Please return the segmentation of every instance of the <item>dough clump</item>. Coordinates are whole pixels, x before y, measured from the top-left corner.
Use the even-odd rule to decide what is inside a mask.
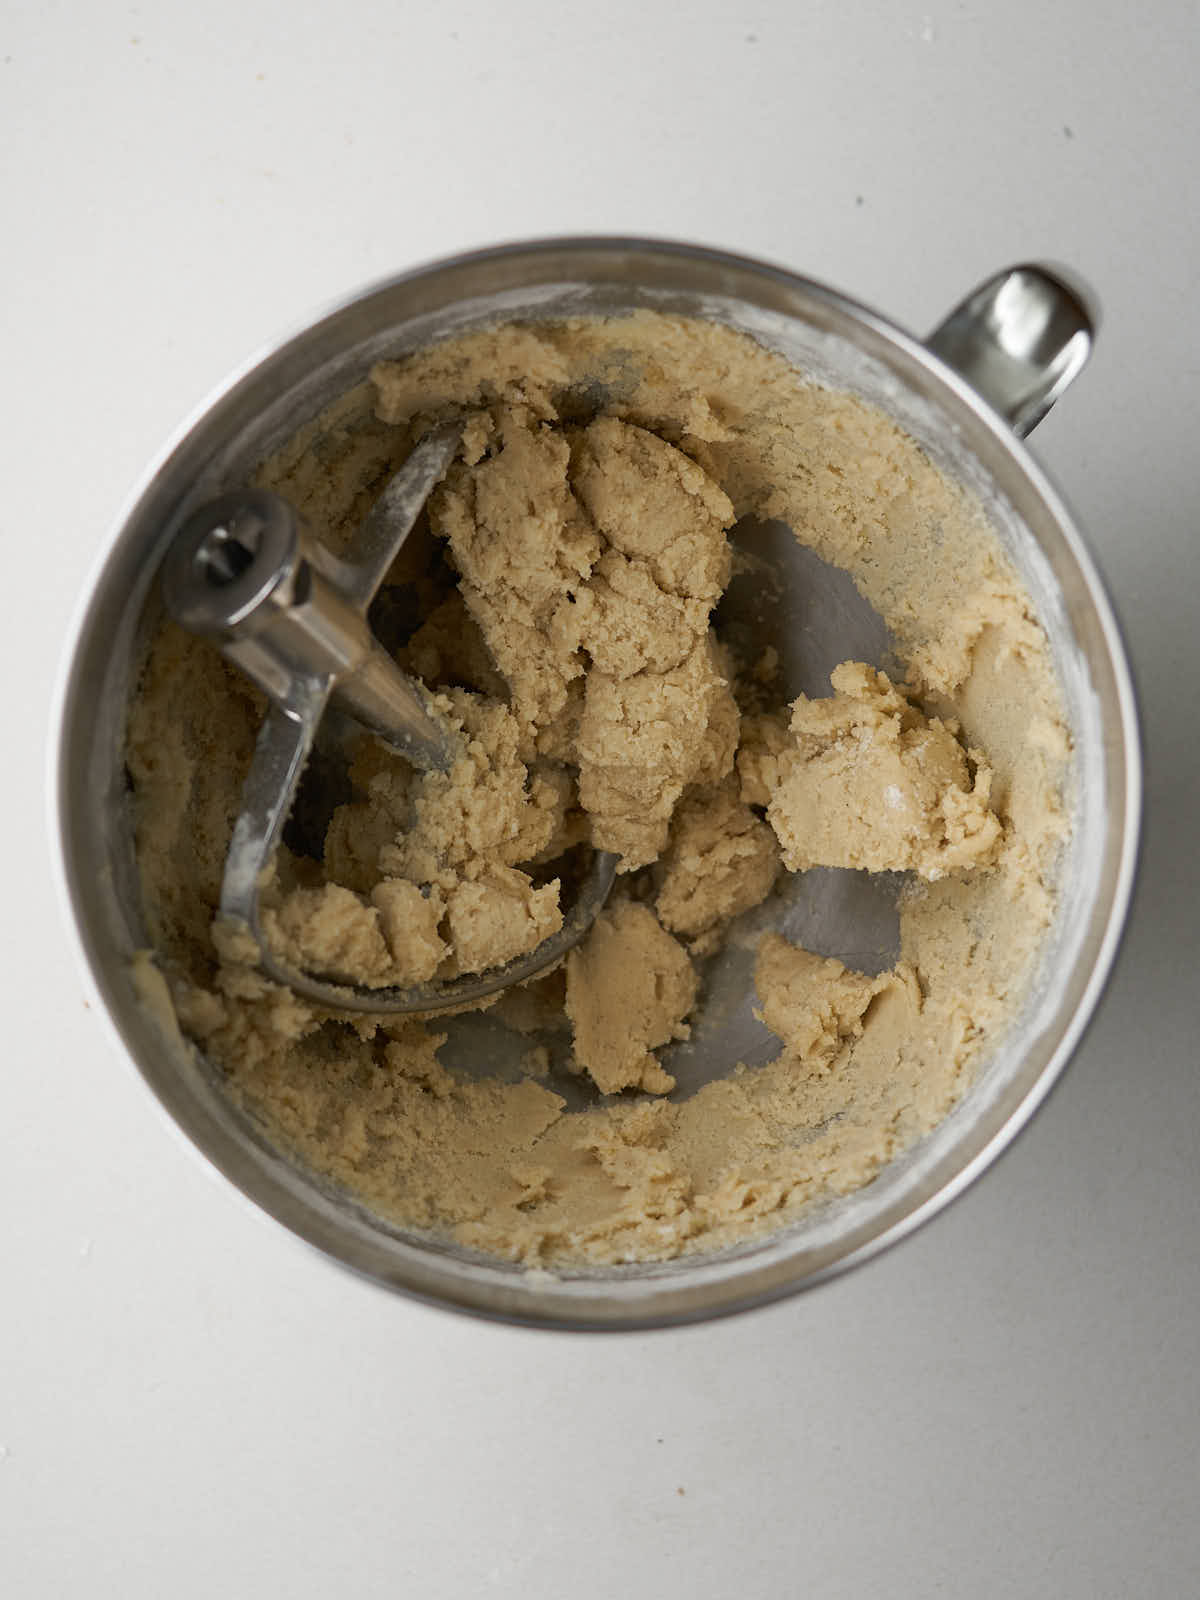
[[[920,992],[914,971],[906,962],[874,978],[852,970],[833,958],[822,958],[792,944],[778,934],[767,933],[759,944],[755,970],[755,985],[761,1004],[760,1018],[783,1043],[785,1055],[822,1070],[831,1070],[863,1035],[868,1011],[878,995],[893,990],[903,991],[915,1010],[920,1011]]]
[[[964,752],[956,737],[957,724],[927,717],[892,685],[885,673],[848,661],[832,672],[833,697],[826,699],[797,698],[785,733],[777,720],[761,721],[739,759],[743,799],[766,807],[767,817],[781,844],[785,866],[792,872],[818,866],[880,871],[913,871],[931,882],[956,869],[984,864],[992,857],[1001,834],[1001,823],[988,806],[992,772],[977,749]]]
[[[689,1030],[684,1021],[695,1003],[698,978],[685,950],[663,928],[648,906],[627,902],[602,912],[583,943],[567,956],[566,1011],[573,1027],[575,1059],[606,1095],[630,1088],[665,1094],[675,1087],[675,1079],[664,1071],[653,1051],[671,1041],[688,1037]]]
[[[581,837],[619,855],[622,872],[648,865],[663,849],[676,804],[690,784],[715,782],[732,771],[740,723],[725,664],[709,631],[709,615],[729,575],[731,503],[707,474],[673,446],[641,428],[603,417],[570,436],[515,406],[482,431],[481,456],[456,464],[430,501],[430,527],[444,541],[460,582],[407,645],[408,662],[443,693],[436,705],[463,745],[450,771],[413,775],[375,746],[350,772],[364,796],[339,808],[327,832],[324,859],[336,881],[291,888],[264,915],[264,929],[290,959],[338,980],[400,986],[482,972],[528,953],[563,926],[558,879],[537,886],[525,866],[553,857]],[[438,681],[458,675],[482,683],[481,691]],[[629,1080],[667,1083],[667,1075],[648,1071]],[[567,812],[582,810],[587,825],[571,827]]]
[[[688,793],[675,812],[668,845],[660,860],[661,873],[656,901],[657,914],[664,927],[689,940],[693,953],[704,953],[713,947],[727,922],[768,898],[780,870],[780,853],[772,829],[739,797],[736,777],[732,775],[718,785],[697,787]]]

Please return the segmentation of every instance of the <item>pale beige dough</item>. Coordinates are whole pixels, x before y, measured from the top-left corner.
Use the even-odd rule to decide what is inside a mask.
[[[480,972],[530,952],[562,927],[563,917],[559,905],[559,884],[557,879],[537,889],[527,875],[517,869],[493,863],[481,869],[477,877],[460,880],[446,895],[447,928],[452,954],[443,974],[449,977]]]
[[[462,731],[461,753],[447,772],[434,771],[403,779],[409,816],[380,852],[380,863],[387,872],[423,883],[437,882],[449,891],[460,876],[475,876],[484,863],[512,866],[529,861],[549,847],[562,825],[569,791],[564,775],[552,765],[527,764],[519,755],[520,724],[506,706],[451,688],[440,706],[452,726]],[[390,757],[391,769],[404,768],[401,758]],[[387,807],[394,818],[397,808]]]
[[[656,676],[679,666],[706,630],[711,601],[678,595],[659,586],[647,564],[609,548],[599,560],[589,581],[576,595],[578,636],[595,668],[616,681],[648,671]]]
[[[522,754],[551,753],[579,765],[581,799],[596,846],[620,854],[624,871],[643,866],[661,850],[674,806],[688,783],[720,777],[730,766],[736,741],[737,710],[709,634],[709,614],[729,576],[730,556],[725,530],[734,518],[731,504],[717,485],[680,451],[639,427],[603,417],[567,438],[521,406],[498,412],[497,454],[455,467],[430,503],[430,523],[446,540],[461,578],[461,596],[508,686]]]
[[[561,750],[563,734],[557,725],[570,707],[570,686],[585,670],[570,591],[585,581],[602,550],[601,540],[574,500],[567,479],[571,447],[563,434],[529,423],[521,413],[504,414],[499,453],[471,466],[459,465],[431,499],[430,518],[434,529],[447,539],[461,577],[461,597],[479,625],[493,660],[509,685],[526,752]]]
[[[1003,827],[988,805],[992,773],[978,750],[964,752],[956,738],[957,724],[928,718],[892,685],[885,674],[860,663],[846,662],[832,672],[833,697],[815,700],[802,696],[793,704],[787,734],[770,721],[760,722],[740,758],[743,799],[767,806],[767,817],[782,846],[784,865],[793,871],[819,866],[881,871],[912,871],[934,881],[952,870],[984,864],[994,855]]]
[[[736,778],[732,775],[719,785],[695,789],[682,800],[673,819],[668,846],[661,857],[656,909],[663,926],[691,941],[691,950],[701,953],[712,947],[727,921],[765,900],[773,887],[780,869],[780,852],[772,831],[739,797]]]
[[[596,669],[589,675],[577,742],[580,801],[591,818],[594,843],[619,855],[625,870],[647,865],[665,846],[675,805],[689,784],[714,784],[733,769],[740,720],[718,650],[707,637],[695,644],[683,662],[669,671],[616,678]]]
[[[1055,872],[1069,824],[1070,741],[1042,627],[979,508],[935,470],[911,439],[862,401],[813,385],[755,342],[711,323],[645,314],[480,331],[386,364],[263,465],[258,481],[285,494],[338,551],[429,422],[466,415],[465,448],[429,507],[430,532],[406,546],[390,575],[426,618],[399,656],[432,685],[463,746],[450,774],[418,777],[374,740],[362,740],[350,770],[354,797],[332,816],[321,866],[283,856],[267,902],[281,941],[307,961],[367,984],[441,977],[536,942],[561,914],[556,888],[534,883],[533,864],[583,836],[618,852],[628,873],[595,933],[563,969],[503,997],[490,1015],[520,1032],[530,1073],[522,1082],[459,1079],[438,1058],[444,1035],[418,1020],[329,1016],[261,975],[243,932],[216,919],[221,868],[264,703],[213,650],[164,623],[152,637],[128,722],[127,755],[148,928],[180,1027],[222,1071],[236,1103],[285,1151],[394,1223],[534,1266],[658,1259],[739,1242],[865,1183],[951,1110],[1019,1007],[1055,903]],[[757,1007],[781,1044],[776,1058],[677,1099],[656,1051],[696,1022],[697,956],[784,871],[815,861],[908,872],[895,970],[869,977],[767,935],[757,955]],[[907,677],[903,690],[854,663],[839,668],[829,696],[779,706],[772,660],[734,664],[712,635],[709,612],[729,574],[728,526],[742,516],[783,519],[823,558],[845,568],[885,620]],[[559,1029],[609,1098],[568,1114],[540,1041]],[[458,578],[452,590],[428,566],[439,539]],[[581,424],[578,396],[603,396],[602,415]]]
[[[264,904],[261,914],[263,928],[271,944],[298,967],[314,969],[335,979],[375,987],[390,984],[409,986],[432,979],[448,948],[437,932],[446,903],[437,891],[425,897],[414,883],[400,879],[384,879],[372,888],[369,905],[347,887],[332,882],[313,888],[291,890],[278,908]]]
[[[585,940],[567,956],[566,1011],[574,1030],[574,1057],[606,1095],[632,1088],[663,1094],[675,1087],[675,1080],[663,1070],[653,1050],[690,1033],[685,1021],[695,1002],[698,979],[687,954],[646,906],[625,901],[603,911]]]
[[[376,741],[364,748],[350,772],[368,798],[338,807],[326,832],[325,863],[334,880],[318,887],[294,886],[263,902],[263,932],[292,962],[342,981],[401,986],[482,971],[527,953],[562,926],[558,879],[539,888],[517,865],[551,852],[564,837],[571,782],[563,770],[538,761],[528,766],[518,757],[519,728],[505,705],[452,688],[436,702],[449,727],[459,735],[459,755],[448,771],[415,775]]]
[[[920,1012],[921,996],[915,973],[906,962],[875,978],[847,969],[838,959],[822,958],[793,945],[780,935],[768,933],[760,941],[755,969],[755,986],[761,1002],[760,1018],[783,1043],[785,1055],[828,1070],[863,1036],[868,1010],[877,996],[892,990],[902,991],[914,1012]]]
[[[644,562],[656,584],[666,593],[694,598],[710,606],[719,598],[730,574],[730,551],[723,533],[735,518],[732,503],[715,482],[689,458],[652,433],[613,418],[601,418],[585,429],[577,449],[573,478],[576,494],[611,547],[632,560]]]

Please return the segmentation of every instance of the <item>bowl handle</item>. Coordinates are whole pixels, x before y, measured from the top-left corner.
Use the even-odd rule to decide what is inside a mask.
[[[1022,264],[1004,270],[982,283],[939,324],[926,340],[925,345],[971,385],[1007,421],[1020,438],[1029,434],[1080,372],[1090,356],[1098,320],[1094,297],[1072,274],[1037,264]]]

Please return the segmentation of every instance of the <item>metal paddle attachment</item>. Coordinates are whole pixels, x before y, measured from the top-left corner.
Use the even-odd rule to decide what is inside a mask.
[[[331,701],[421,770],[447,770],[455,759],[459,736],[436,715],[426,686],[404,673],[376,640],[367,621],[368,609],[435,484],[447,470],[462,439],[460,426],[450,423],[426,435],[392,477],[341,559],[307,535],[289,502],[271,492],[247,489],[226,494],[200,508],[184,523],[163,564],[163,593],[168,612],[182,627],[209,638],[269,696],[223,871],[221,915],[243,926],[257,945],[260,968],[274,980],[333,1010],[417,1014],[466,1005],[536,975],[560,960],[583,937],[605,902],[615,874],[616,857],[597,851],[559,931],[526,955],[487,972],[405,989],[340,984],[293,966],[268,944],[260,922],[259,900],[323,716]]]

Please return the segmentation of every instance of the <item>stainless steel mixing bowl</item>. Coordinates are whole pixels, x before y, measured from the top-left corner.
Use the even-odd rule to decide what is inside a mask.
[[[923,344],[836,292],[778,268],[693,246],[606,238],[525,243],[458,257],[395,277],[350,299],[240,372],[171,444],[123,515],[83,603],[61,688],[56,775],[60,875],[84,961],[121,1045],[163,1106],[211,1163],[267,1213],[345,1266],[413,1296],[487,1316],[566,1328],[621,1329],[700,1319],[775,1299],[864,1260],[933,1215],[987,1166],[1040,1104],[1083,1034],[1115,955],[1134,875],[1140,808],[1140,762],[1134,698],[1116,623],[1082,538],[1057,492],[1020,442],[1085,361],[1093,330],[1084,297],[1058,275],[1027,267],[1000,274],[969,299]],[[943,1123],[866,1187],[738,1249],[653,1265],[534,1274],[386,1225],[272,1149],[224,1095],[220,1076],[146,1000],[131,976],[131,956],[143,945],[123,765],[123,726],[138,636],[167,544],[200,501],[248,479],[254,464],[364,377],[371,363],[487,322],[621,313],[640,307],[718,320],[749,333],[819,380],[866,397],[916,437],[937,464],[979,496],[1028,588],[1050,639],[1075,742],[1074,827],[1063,870],[1060,906],[1026,1002],[967,1094]]]

